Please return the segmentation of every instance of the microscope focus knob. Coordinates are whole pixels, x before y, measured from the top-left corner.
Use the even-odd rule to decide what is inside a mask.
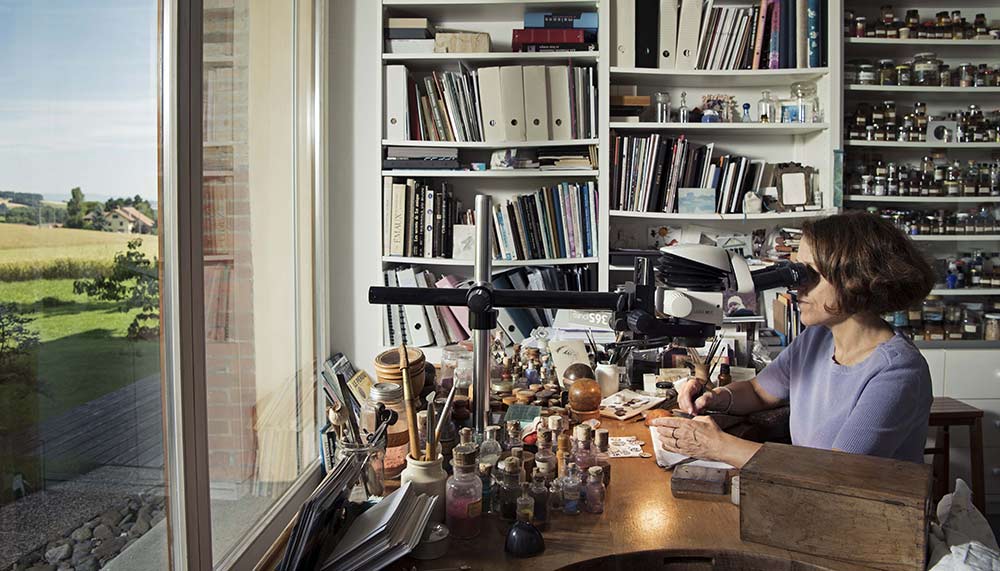
[[[467,304],[470,310],[470,311],[479,313],[487,311],[492,308],[492,296],[486,288],[479,287],[470,288],[467,298]]]
[[[686,318],[692,313],[693,307],[691,299],[681,292],[673,290],[664,290],[660,289],[657,294],[662,294],[662,298],[659,301],[658,305],[662,313],[679,318]]]

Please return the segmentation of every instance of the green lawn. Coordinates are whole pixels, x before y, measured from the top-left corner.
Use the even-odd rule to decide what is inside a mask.
[[[59,279],[0,283],[0,301],[13,302],[35,309],[35,321],[29,326],[40,333],[41,343],[32,356],[39,380],[37,409],[39,421],[58,414],[159,371],[159,344],[154,341],[131,342],[124,337],[135,311],[127,314],[118,311],[115,303],[98,301],[73,293],[73,279]],[[26,408],[35,408],[34,403],[24,402]]]

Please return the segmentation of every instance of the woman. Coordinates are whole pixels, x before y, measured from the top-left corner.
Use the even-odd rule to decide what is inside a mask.
[[[922,301],[934,284],[934,273],[908,237],[885,220],[871,214],[852,212],[805,224],[797,261],[808,266],[809,280],[798,289],[801,322],[808,327],[752,381],[735,383],[703,393],[705,373],[680,387],[679,408],[693,415],[708,410],[745,414],[790,403],[790,430],[793,444],[922,463],[932,396],[930,375],[926,362],[915,345],[880,318],[883,313],[906,309]],[[706,415],[692,419],[664,418],[654,420],[665,448],[691,457],[721,461],[741,468],[762,445],[726,434]]]

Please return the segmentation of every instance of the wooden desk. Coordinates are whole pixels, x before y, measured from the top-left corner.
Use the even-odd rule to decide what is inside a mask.
[[[389,567],[394,570],[434,570],[469,565],[473,570],[514,569],[548,570],[604,556],[660,549],[682,550],[682,555],[691,556],[709,550],[735,551],[776,557],[784,561],[794,559],[815,565],[821,569],[863,569],[855,566],[741,541],[739,529],[739,508],[728,501],[728,495],[720,501],[675,499],[670,492],[670,473],[658,467],[654,459],[626,458],[612,460],[612,481],[607,493],[605,512],[599,515],[582,513],[576,516],[555,514],[547,530],[543,531],[546,547],[545,553],[533,558],[519,559],[508,556],[503,549],[505,524],[495,515],[488,516],[480,536],[471,540],[452,540],[449,552],[444,558],[431,561],[417,561],[407,558]],[[610,430],[612,436],[633,435],[646,442],[645,450],[652,452],[649,430],[640,422],[624,423],[602,418],[602,427]],[[661,555],[658,568],[664,568]]]
[[[950,490],[949,468],[950,454],[950,426],[968,426],[970,434],[970,453],[973,503],[980,512],[985,513],[985,484],[984,477],[982,423],[983,411],[950,397],[935,397],[930,411],[929,426],[938,428],[934,447],[926,450],[925,453],[934,455],[935,499],[936,501]]]

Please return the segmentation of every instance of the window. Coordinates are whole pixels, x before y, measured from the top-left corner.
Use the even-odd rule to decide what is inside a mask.
[[[167,521],[162,401],[166,380],[161,373],[159,286],[160,242],[171,229],[159,227],[158,118],[158,5],[157,1],[43,2],[12,0],[0,4],[0,173],[0,523],[0,570],[18,562],[70,564],[77,569],[166,567]]]

